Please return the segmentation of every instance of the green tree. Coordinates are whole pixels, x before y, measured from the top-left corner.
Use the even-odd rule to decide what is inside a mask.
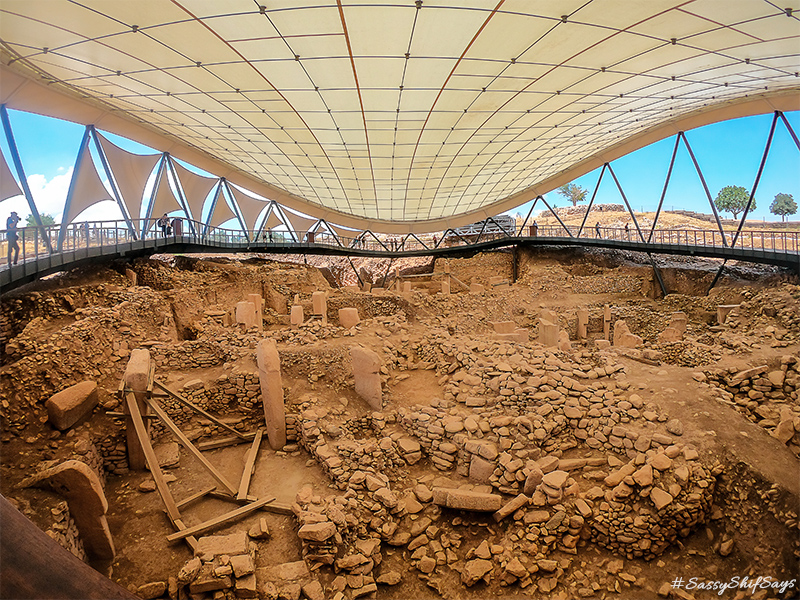
[[[54,225],[55,223],[54,217],[51,215],[43,213],[39,215],[43,226],[47,226]],[[26,217],[25,227],[33,227],[38,226],[32,213]]]
[[[778,192],[770,206],[770,212],[776,215],[780,215],[784,222],[787,215],[792,215],[797,213],[798,207],[796,202],[791,194],[779,193]]]
[[[731,212],[735,220],[738,214],[743,212],[746,208],[749,197],[749,193],[744,187],[738,186],[726,186],[720,190],[715,200],[715,204],[718,209],[722,211]],[[756,207],[755,197],[750,205],[750,210],[754,210]]]
[[[579,202],[583,202],[586,198],[588,191],[580,186],[573,183],[568,183],[558,188],[557,192],[566,197],[575,207]]]

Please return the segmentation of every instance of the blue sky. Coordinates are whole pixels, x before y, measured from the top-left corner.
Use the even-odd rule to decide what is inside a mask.
[[[9,111],[10,120],[25,171],[39,210],[60,219],[72,169],[84,130],[84,126],[19,111]],[[706,178],[713,198],[723,186],[738,185],[751,190],[766,142],[772,115],[758,115],[719,123],[688,131],[686,135]],[[663,187],[675,137],[658,142],[614,161],[612,166],[634,210],[655,211]],[[767,210],[775,195],[780,192],[791,194],[800,203],[800,154],[783,124],[778,122],[771,150],[756,194],[757,208],[751,215],[752,219],[781,220]],[[682,209],[710,213],[708,202],[685,147],[681,144],[664,203],[665,210]],[[606,173],[597,194],[595,203],[623,203],[611,176]],[[88,209],[82,217],[86,219],[119,218],[119,213],[112,202],[104,202]],[[2,201],[0,216],[5,217],[13,209],[24,218],[30,212],[23,197]],[[132,141],[109,135],[110,139],[131,152],[150,153],[154,151]],[[591,194],[596,186],[599,169],[574,180]],[[566,206],[569,202],[555,191],[545,195],[550,205]],[[800,111],[785,113],[796,134],[800,136]],[[11,162],[4,134],[0,139],[0,147],[10,166]],[[529,203],[508,212],[528,214]]]

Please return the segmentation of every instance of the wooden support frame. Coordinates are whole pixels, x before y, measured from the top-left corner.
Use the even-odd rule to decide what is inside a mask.
[[[186,528],[173,534],[167,536],[167,540],[170,542],[176,541],[196,534],[203,533],[218,526],[250,513],[275,500],[273,496],[272,498],[265,498],[248,504],[232,511],[189,528]]]
[[[236,488],[210,463],[177,426],[155,400],[148,398],[147,403],[153,411],[184,447],[198,459],[205,468],[220,485],[233,495],[237,493]]]
[[[155,385],[174,399],[210,420],[219,426],[231,432],[242,440],[249,441],[251,440],[245,440],[245,434],[243,434],[221,421],[209,413],[183,397],[177,393],[172,391],[159,381],[154,380]]]
[[[255,436],[254,432],[249,434],[246,434],[242,437],[238,437],[234,436],[210,441],[197,444],[197,448],[201,450],[210,450],[223,448],[248,442],[251,442]]]
[[[181,509],[195,501],[198,500],[216,490],[216,486],[210,486],[176,503],[177,509]]]
[[[244,467],[237,494],[236,495],[237,499],[243,499],[247,497],[251,479],[254,469],[256,460],[264,432],[263,428],[259,428],[256,434],[251,447],[248,452]]]
[[[181,531],[186,531],[186,527],[160,467],[139,409],[138,404],[133,392],[126,392],[125,399],[130,413],[130,417],[140,441],[150,471],[166,509],[167,515],[175,528]],[[197,549],[198,543],[194,535],[190,533],[180,538],[186,540],[193,552]]]

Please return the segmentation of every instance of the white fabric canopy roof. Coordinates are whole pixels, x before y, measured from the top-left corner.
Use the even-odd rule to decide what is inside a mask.
[[[236,217],[235,213],[230,208],[227,203],[221,186],[217,188],[216,199],[216,203],[213,215],[209,215],[208,224],[213,227],[219,226],[227,221]]]
[[[120,191],[122,199],[138,232],[142,199],[146,183],[161,156],[160,154],[150,155],[139,155],[128,152],[117,146],[101,135],[97,135]]]
[[[273,0],[262,12],[254,1],[139,0],[135,2],[3,0],[0,6],[0,36],[3,42],[4,84],[0,97],[11,107],[92,123],[140,141],[302,212],[346,225],[390,232],[397,223],[416,232],[469,222],[516,206],[612,159],[682,129],[743,115],[799,108],[800,0],[785,0],[779,4],[758,0],[493,0],[397,2]]]
[[[166,166],[162,164],[162,173],[160,178],[157,182],[157,188],[155,191],[155,198],[152,206],[149,210],[149,215],[153,220],[148,226],[148,228],[164,214],[168,214],[177,210],[181,210],[184,216],[188,217],[175,196],[168,181],[168,176]]]
[[[174,167],[182,188],[189,209],[194,219],[200,219],[203,205],[209,193],[218,180],[198,175],[190,171],[175,161],[170,161]]]
[[[247,230],[251,230],[255,229],[257,217],[263,210],[267,206],[266,202],[252,198],[233,186],[228,186],[244,220]]]
[[[23,193],[11,172],[9,167],[2,153],[0,151],[0,202],[9,198],[19,196]]]
[[[77,170],[73,175],[71,191],[72,191],[72,198],[65,206],[65,210],[61,220],[61,224],[69,224],[82,212],[89,207],[101,201],[114,199],[103,184],[95,168],[88,145],[83,147],[81,158],[77,162],[78,166]]]

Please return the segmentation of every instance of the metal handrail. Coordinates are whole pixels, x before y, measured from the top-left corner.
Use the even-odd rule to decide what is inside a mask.
[[[39,228],[29,227],[16,229],[21,262],[50,259],[59,255],[69,255],[75,259],[89,256],[93,249],[100,249],[102,254],[116,254],[119,246],[153,245],[181,243],[200,244],[222,249],[251,250],[255,252],[269,252],[270,248],[290,249],[295,246],[299,252],[310,247],[347,249],[391,254],[399,252],[426,252],[434,248],[466,247],[507,238],[510,243],[525,239],[542,238],[561,239],[602,240],[624,243],[625,247],[650,251],[666,246],[724,248],[725,243],[719,230],[686,228],[655,230],[649,243],[642,243],[634,230],[621,227],[603,227],[585,228],[578,239],[578,226],[568,226],[569,235],[561,225],[526,226],[525,231],[487,233],[477,234],[457,234],[453,231],[415,236],[372,235],[368,232],[353,232],[353,237],[336,236],[326,231],[247,231],[211,226],[181,218],[181,230],[164,233],[153,218],[132,221],[132,229],[125,220],[73,222],[66,227],[62,246],[51,254]],[[754,230],[740,231],[735,248],[791,254],[800,252],[800,231]],[[0,269],[8,269],[8,230],[0,230]],[[53,242],[58,239],[60,224],[44,227],[44,232]]]

